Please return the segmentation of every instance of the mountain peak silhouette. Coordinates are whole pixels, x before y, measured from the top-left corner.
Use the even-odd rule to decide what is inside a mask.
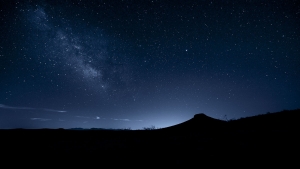
[[[207,115],[203,113],[198,113],[200,114],[195,114],[193,118],[198,118],[196,119],[203,118],[211,118],[207,116]]]
[[[193,118],[182,123],[172,126],[165,128],[166,129],[176,130],[181,131],[179,130],[183,131],[202,130],[208,130],[221,129],[224,125],[226,122],[222,120],[212,118],[203,113],[198,113],[200,114],[195,114]]]

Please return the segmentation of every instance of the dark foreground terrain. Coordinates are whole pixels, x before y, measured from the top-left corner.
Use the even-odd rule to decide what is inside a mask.
[[[86,160],[97,159],[97,163],[107,163],[113,159],[112,165],[122,161],[133,165],[137,162],[145,164],[158,164],[162,163],[169,164],[190,164],[201,163],[211,161],[217,162],[221,160],[235,163],[241,160],[251,163],[262,160],[270,159],[273,164],[283,160],[291,162],[297,162],[299,155],[299,118],[300,110],[284,111],[276,113],[272,113],[239,119],[237,120],[223,121],[211,118],[203,114],[197,114],[192,119],[177,125],[163,129],[151,130],[75,130],[53,129],[28,130],[22,129],[4,130],[0,130],[1,141],[0,142],[1,154],[8,158],[18,159],[19,158],[44,158],[54,162],[58,159],[68,158]]]

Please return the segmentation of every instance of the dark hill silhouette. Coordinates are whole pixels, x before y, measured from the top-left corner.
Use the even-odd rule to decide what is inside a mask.
[[[298,117],[300,114],[300,108],[295,110],[285,110],[280,112],[263,114],[258,115],[254,116],[241,118],[236,120],[232,120],[226,121],[221,120],[212,118],[202,113],[194,115],[193,118],[182,123],[161,129],[161,130],[166,131],[174,131],[178,132],[180,131],[184,132],[207,131],[211,132],[229,130],[257,130],[255,131],[264,130],[292,130],[297,129],[299,126],[298,120],[299,121]]]

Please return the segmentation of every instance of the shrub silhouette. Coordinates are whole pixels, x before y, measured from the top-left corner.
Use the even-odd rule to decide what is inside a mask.
[[[155,130],[157,128],[153,125],[149,126],[151,127],[145,127],[142,129],[147,130]]]

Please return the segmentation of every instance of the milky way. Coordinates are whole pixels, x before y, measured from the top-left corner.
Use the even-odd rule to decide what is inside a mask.
[[[27,35],[30,39],[34,36],[38,36],[33,40],[42,45],[41,49],[39,49],[36,55],[42,64],[50,64],[50,69],[48,70],[52,73],[57,73],[57,76],[62,76],[74,85],[82,83],[86,84],[85,88],[93,89],[93,92],[102,92],[107,90],[117,82],[127,84],[129,79],[124,76],[129,76],[127,65],[116,56],[107,51],[108,49],[109,42],[108,38],[103,35],[102,31],[96,28],[83,25],[78,26],[75,24],[81,24],[81,20],[79,23],[72,23],[54,14],[49,16],[41,6],[37,6],[24,11],[24,17],[29,20],[25,20],[25,24],[29,24],[30,29],[32,30],[32,34]],[[58,25],[54,25],[49,18],[58,22]]]
[[[296,0],[264,2],[240,1],[236,2],[204,1],[130,1],[55,1],[46,1],[37,2],[9,1],[0,3],[1,28],[0,57],[0,128],[71,128],[75,127],[90,128],[140,128],[152,126],[164,127],[176,124],[187,120],[197,113],[204,113],[217,119],[237,118],[270,112],[300,108],[300,95],[299,18],[299,4]]]

